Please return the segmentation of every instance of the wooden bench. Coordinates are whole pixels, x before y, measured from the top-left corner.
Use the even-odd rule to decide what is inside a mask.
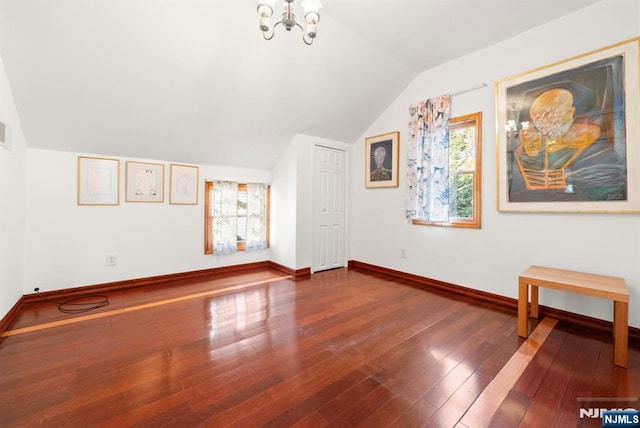
[[[527,338],[528,334],[528,325],[529,317],[538,318],[538,309],[539,287],[543,287],[608,299],[613,301],[613,333],[615,341],[614,356],[615,365],[627,368],[628,340],[628,309],[629,295],[626,284],[623,278],[600,275],[536,266],[531,266],[519,275],[518,314],[518,336]],[[530,315],[529,314],[529,286],[531,286]]]

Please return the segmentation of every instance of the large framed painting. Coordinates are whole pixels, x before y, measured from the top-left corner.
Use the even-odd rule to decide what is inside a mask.
[[[365,138],[365,188],[372,188],[398,187],[399,161],[399,131],[389,133]]]
[[[640,213],[640,169],[639,53],[640,37],[511,77],[496,82],[498,211],[550,212],[597,212]]]

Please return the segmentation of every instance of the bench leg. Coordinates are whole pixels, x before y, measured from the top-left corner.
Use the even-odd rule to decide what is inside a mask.
[[[539,287],[535,285],[531,285],[531,297],[530,316],[537,319],[538,317],[538,313],[539,291]]]
[[[616,334],[616,320],[618,316],[617,314],[618,308],[618,307],[615,300],[613,300],[613,328],[612,335],[615,340]]]
[[[518,307],[518,336],[527,338],[528,334],[528,320],[529,316],[528,309],[528,291],[529,285],[525,282],[519,282]]]
[[[627,367],[628,349],[628,302],[614,301],[614,320],[613,324],[614,328],[614,364],[622,367]]]

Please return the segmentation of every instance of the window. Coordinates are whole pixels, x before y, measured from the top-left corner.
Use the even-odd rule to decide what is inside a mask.
[[[205,254],[229,254],[242,251],[267,248],[269,244],[269,186],[265,184],[241,183],[222,181],[212,182],[206,181],[205,189]]]
[[[236,241],[237,239],[238,250],[243,251],[245,248],[247,236],[247,206],[248,202],[247,195],[247,185],[242,183],[238,184],[237,203],[237,214]]]
[[[481,158],[482,112],[470,114],[450,119],[448,154],[448,196],[449,200],[448,209],[448,219],[441,221],[430,221],[418,218],[412,220],[412,224],[433,225],[474,228],[480,228],[481,208]]]

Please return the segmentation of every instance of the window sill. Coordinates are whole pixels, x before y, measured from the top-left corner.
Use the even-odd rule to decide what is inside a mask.
[[[480,229],[480,222],[473,220],[466,221],[444,222],[433,222],[425,220],[417,219],[413,219],[411,224],[418,225],[431,226],[444,227],[467,228],[471,228]]]

